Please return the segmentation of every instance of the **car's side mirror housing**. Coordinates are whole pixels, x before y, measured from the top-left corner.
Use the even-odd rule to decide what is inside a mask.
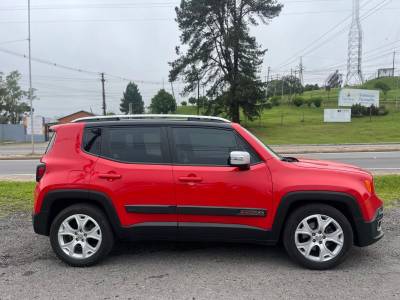
[[[235,166],[238,167],[243,170],[248,170],[250,167],[250,155],[248,152],[242,151],[233,151],[230,153],[230,157],[229,161],[231,166]]]

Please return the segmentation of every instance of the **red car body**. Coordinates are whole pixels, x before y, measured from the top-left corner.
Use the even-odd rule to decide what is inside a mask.
[[[52,221],[58,212],[72,203],[83,202],[95,203],[104,210],[117,236],[123,238],[143,239],[152,238],[195,239],[249,241],[272,243],[278,243],[286,218],[295,207],[310,202],[322,202],[336,207],[349,219],[354,231],[355,243],[360,246],[366,246],[380,239],[383,234],[379,229],[382,212],[382,202],[375,193],[372,174],[357,167],[331,162],[312,160],[282,160],[242,127],[234,123],[224,124],[224,129],[232,130],[248,143],[261,160],[244,171],[234,166],[214,166],[180,165],[173,162],[158,164],[128,164],[89,153],[82,148],[84,130],[89,126],[108,126],[114,122],[90,123],[78,122],[53,127],[55,138],[51,143],[47,152],[41,159],[42,168],[35,191],[34,211],[33,218],[35,231],[40,234],[48,235]],[[181,126],[179,122],[162,121],[160,127]],[[154,126],[156,121],[143,122],[129,121],[125,125],[144,124]],[[190,126],[223,126],[201,122],[192,122]],[[150,235],[149,228],[155,224],[159,224]]]

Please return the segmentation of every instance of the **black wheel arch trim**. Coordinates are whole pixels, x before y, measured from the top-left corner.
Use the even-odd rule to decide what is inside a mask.
[[[78,189],[64,189],[62,190],[58,190],[50,191],[45,195],[40,212],[37,214],[33,215],[33,226],[36,233],[43,235],[49,235],[52,220],[54,217],[54,210],[60,201],[71,201],[71,204],[78,203],[81,201],[94,204],[100,207],[105,213],[110,222],[110,224],[114,232],[119,236],[121,231],[121,224],[114,206],[110,198],[104,193],[97,191]]]
[[[370,242],[376,238],[365,234],[366,230],[365,227],[369,227],[369,223],[364,221],[361,211],[356,199],[351,195],[343,192],[323,191],[296,191],[294,192],[289,192],[282,197],[274,218],[274,222],[271,230],[274,240],[279,241],[285,222],[285,221],[288,216],[290,209],[300,203],[320,203],[333,205],[338,204],[347,209],[349,213],[346,216],[349,220],[354,230],[355,244],[359,246],[364,246],[373,242]]]

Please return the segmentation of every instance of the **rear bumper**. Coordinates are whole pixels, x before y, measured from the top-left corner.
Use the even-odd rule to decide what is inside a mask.
[[[47,223],[49,218],[47,212],[41,212],[37,214],[32,214],[32,221],[34,232],[41,235],[45,235],[48,236],[49,234],[49,227]]]
[[[356,224],[357,228],[357,234],[356,245],[360,247],[364,247],[372,244],[380,240],[384,235],[381,225],[383,218],[383,207],[380,207],[377,211],[374,220],[370,222],[361,221]]]

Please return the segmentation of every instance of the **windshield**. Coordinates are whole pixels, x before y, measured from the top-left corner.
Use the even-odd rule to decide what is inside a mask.
[[[262,142],[253,134],[248,130],[244,128],[243,128],[253,139],[257,141],[257,143],[263,147],[265,149],[273,156],[276,158],[281,160],[283,158],[268,146],[266,145]]]

